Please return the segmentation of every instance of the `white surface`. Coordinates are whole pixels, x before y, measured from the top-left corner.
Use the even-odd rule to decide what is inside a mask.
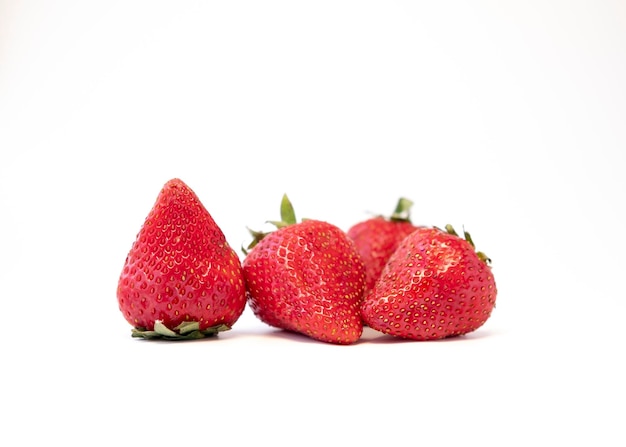
[[[226,445],[572,445],[623,446],[624,352],[624,153],[626,146],[626,5],[621,1],[321,2],[6,1],[0,1],[0,291],[3,326],[0,379],[1,445]],[[288,192],[299,216],[326,219],[346,229],[372,212],[389,214],[401,194],[414,200],[415,223],[466,225],[479,247],[491,256],[499,292],[496,310],[485,326],[468,337],[433,343],[398,342],[368,331],[360,343],[341,348],[268,329],[247,310],[232,330],[216,340],[181,344],[136,341],[116,305],[115,288],[125,255],[164,182],[181,177],[195,190],[235,248],[248,242],[246,226],[256,228],[277,217],[281,193]]]

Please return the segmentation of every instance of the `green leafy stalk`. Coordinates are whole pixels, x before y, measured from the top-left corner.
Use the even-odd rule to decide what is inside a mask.
[[[297,220],[294,208],[291,202],[286,194],[284,194],[281,203],[281,207],[280,207],[282,223],[283,226],[291,225],[297,223]]]
[[[173,329],[169,329],[161,320],[156,320],[154,326],[154,330],[151,331],[144,328],[133,328],[132,333],[132,337],[147,339],[149,340],[156,339],[176,341],[187,340],[192,340],[213,337],[217,336],[219,332],[230,330],[230,326],[223,324],[214,326],[201,330],[199,328],[199,323],[194,321],[185,321]]]
[[[267,221],[279,229],[291,225],[296,224],[297,220],[294,208],[286,193],[284,194],[281,201],[280,210],[281,221]],[[249,245],[245,248],[242,247],[242,250],[245,255],[266,236],[272,232],[264,232],[252,230],[247,228],[253,239]]]
[[[410,222],[410,211],[413,204],[413,201],[403,197],[401,197],[398,202],[394,211],[391,215],[390,218],[391,221],[404,222]]]
[[[489,265],[492,261],[485,253],[481,251],[477,251],[476,253],[479,258],[484,262]],[[474,243],[472,238],[469,232],[463,230],[464,235],[464,239],[475,249],[476,249],[475,243]],[[448,224],[445,227],[446,232],[450,234],[455,236],[460,237],[455,230],[452,225]]]

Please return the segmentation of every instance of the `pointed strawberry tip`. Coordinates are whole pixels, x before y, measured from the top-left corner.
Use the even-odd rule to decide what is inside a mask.
[[[177,177],[176,177],[169,180],[165,183],[164,188],[179,188],[181,187],[188,188],[188,185],[181,179]]]

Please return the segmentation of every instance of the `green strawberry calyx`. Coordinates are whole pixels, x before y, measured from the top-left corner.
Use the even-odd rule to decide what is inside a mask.
[[[413,201],[403,197],[400,197],[394,211],[389,218],[390,221],[397,222],[406,222],[411,223],[410,215],[410,211],[413,204]]]
[[[291,225],[296,224],[297,220],[294,208],[286,193],[284,194],[281,201],[280,210],[281,221],[267,221],[278,229]],[[248,251],[258,244],[264,237],[272,232],[264,232],[253,230],[249,228],[248,229],[253,239],[251,243],[246,248],[242,248],[242,251],[247,255]]]
[[[480,259],[487,264],[490,265],[492,261],[485,253],[481,251],[477,251],[476,253],[479,258]],[[469,232],[463,230],[464,235],[464,239],[475,249],[476,248],[474,243]],[[445,231],[449,234],[460,237],[456,231],[450,223],[445,226]]]
[[[214,337],[220,332],[230,330],[230,326],[225,324],[221,324],[201,330],[199,328],[199,323],[194,321],[186,321],[177,326],[173,330],[169,328],[160,320],[156,320],[154,324],[154,330],[148,330],[144,328],[132,328],[132,337],[147,339],[157,339],[177,341],[184,340],[190,340]]]

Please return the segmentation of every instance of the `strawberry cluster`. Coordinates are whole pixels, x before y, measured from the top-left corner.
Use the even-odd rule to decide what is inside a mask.
[[[467,334],[481,327],[490,316],[495,304],[497,290],[488,257],[476,251],[469,233],[459,236],[450,225],[444,229],[413,225],[409,214],[412,202],[402,197],[391,217],[376,216],[356,224],[347,231],[327,222],[309,219],[298,222],[293,208],[285,194],[281,204],[281,220],[272,222],[277,229],[267,233],[252,231],[253,241],[244,252],[243,262],[227,242],[223,233],[193,191],[179,179],[172,179],[164,185],[128,254],[118,282],[117,293],[119,308],[132,327],[134,337],[180,340],[213,336],[235,324],[248,304],[255,316],[270,326],[302,334],[323,342],[348,345],[359,341],[365,326],[393,336],[415,340],[431,340]]]

